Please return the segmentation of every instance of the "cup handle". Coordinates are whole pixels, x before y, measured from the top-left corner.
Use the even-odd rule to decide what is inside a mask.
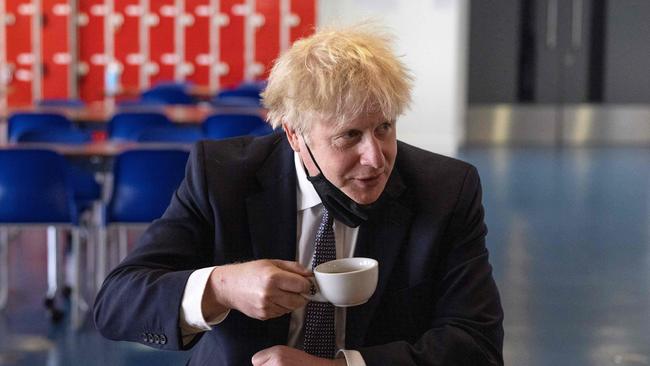
[[[318,302],[327,302],[327,301],[323,296],[314,277],[310,277],[307,279],[311,282],[312,288],[312,292],[311,290],[309,294],[301,294],[302,296],[311,301]]]

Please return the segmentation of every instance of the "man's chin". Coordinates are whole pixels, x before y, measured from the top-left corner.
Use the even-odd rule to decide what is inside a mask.
[[[369,193],[365,192],[364,193],[352,195],[347,195],[358,204],[363,205],[367,205],[376,202],[381,194],[381,192],[372,194],[367,194]]]

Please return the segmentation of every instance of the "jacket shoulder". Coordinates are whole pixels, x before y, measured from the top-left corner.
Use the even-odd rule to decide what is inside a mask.
[[[418,180],[423,179],[430,182],[435,181],[439,181],[448,179],[455,180],[459,178],[463,178],[470,172],[475,172],[476,168],[470,163],[454,158],[431,152],[402,142],[398,142],[398,152],[396,162],[397,168],[402,175]]]

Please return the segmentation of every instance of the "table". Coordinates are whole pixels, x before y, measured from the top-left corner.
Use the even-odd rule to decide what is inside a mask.
[[[0,149],[42,149],[51,150],[70,158],[84,158],[88,159],[93,158],[111,158],[116,156],[125,151],[136,149],[150,149],[154,150],[167,149],[179,149],[189,151],[193,144],[177,143],[147,143],[127,141],[123,141],[117,142],[108,140],[106,141],[99,141],[82,144],[46,143],[12,143],[0,144]]]
[[[82,108],[68,107],[40,107],[36,106],[12,107],[0,112],[0,119],[4,120],[9,117],[12,113],[21,112],[50,112],[61,113],[73,121],[79,123],[105,123],[109,121],[113,115],[119,112],[159,112],[165,114],[172,122],[182,124],[199,124],[207,117],[213,114],[228,113],[257,114],[265,118],[265,110],[262,108],[240,107],[215,107],[208,104],[186,105],[144,106],[118,106],[101,102],[90,103],[87,107]]]

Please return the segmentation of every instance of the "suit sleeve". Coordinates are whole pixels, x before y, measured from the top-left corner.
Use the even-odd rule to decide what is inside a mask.
[[[204,169],[203,147],[199,142],[189,156],[185,177],[172,198],[169,206],[161,218],[153,222],[142,236],[136,248],[106,278],[96,298],[94,309],[95,324],[102,335],[110,339],[139,342],[152,347],[172,350],[188,348],[197,342],[200,335],[189,345],[183,346],[179,320],[184,289],[189,276],[196,269],[212,265],[214,233],[213,215],[207,196]]]
[[[503,365],[502,353],[503,333],[502,323],[503,315],[497,288],[492,276],[492,268],[488,261],[488,252],[485,245],[486,227],[484,223],[484,213],[481,201],[481,189],[479,177],[474,167],[470,167],[466,174],[452,215],[445,234],[445,247],[442,252],[440,280],[436,282],[435,295],[436,302],[430,306],[434,313],[431,327],[413,343],[401,341],[359,349],[367,365],[465,365],[469,366],[492,365]]]

